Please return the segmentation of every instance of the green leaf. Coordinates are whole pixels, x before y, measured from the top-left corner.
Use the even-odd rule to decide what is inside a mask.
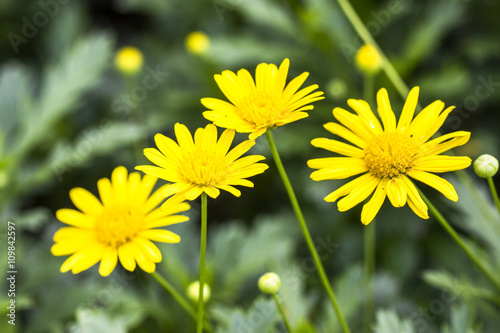
[[[103,72],[110,63],[112,46],[111,39],[106,35],[102,34],[81,39],[77,41],[69,52],[63,55],[59,64],[54,64],[47,69],[41,83],[41,91],[35,107],[31,114],[30,120],[20,142],[18,154],[23,156],[38,143],[42,141],[44,136],[49,132],[56,121],[60,119],[74,109],[76,104],[86,92],[96,84]]]
[[[376,315],[376,324],[374,329],[374,333],[415,333],[414,327],[411,321],[407,319],[402,321],[393,310],[379,310]]]
[[[469,281],[465,278],[459,278],[444,271],[435,270],[435,271],[430,270],[423,273],[423,279],[429,284],[437,288],[443,289],[451,293],[455,297],[451,298],[447,298],[451,302],[457,297],[466,300],[473,298],[478,298],[490,300],[498,303],[497,296],[494,291],[484,288],[478,287],[477,283]]]
[[[217,327],[216,331],[222,333],[244,332],[247,333],[267,333],[276,332],[274,328],[280,317],[274,300],[261,296],[255,300],[247,311],[222,306],[213,306],[210,312],[211,317],[221,325]]]

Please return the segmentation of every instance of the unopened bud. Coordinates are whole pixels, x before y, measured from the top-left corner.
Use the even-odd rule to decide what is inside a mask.
[[[370,75],[376,74],[380,71],[382,64],[382,58],[377,50],[374,46],[369,44],[364,44],[358,51],[355,58],[356,63],[359,69],[364,73]]]
[[[268,272],[259,278],[258,283],[259,289],[264,293],[272,294],[276,293],[280,289],[281,283],[280,277],[275,273],[271,272]]]
[[[474,163],[474,169],[476,174],[480,177],[485,178],[489,178],[494,176],[497,172],[499,168],[499,163],[497,159],[491,155],[483,154],[476,159]]]
[[[199,281],[194,281],[187,287],[186,292],[188,297],[194,302],[198,302],[199,298],[199,291],[200,285]],[[209,285],[206,283],[204,283],[203,288],[203,302],[207,302],[210,298],[211,292]]]
[[[206,52],[209,47],[210,43],[210,40],[208,36],[203,32],[199,31],[194,31],[196,32],[192,32],[186,37],[185,42],[186,47],[188,51],[194,54],[202,54],[202,53]]]
[[[116,68],[121,72],[126,75],[132,75],[136,74],[141,71],[143,64],[143,56],[142,52],[138,49],[130,46],[120,48],[116,53],[114,61]]]

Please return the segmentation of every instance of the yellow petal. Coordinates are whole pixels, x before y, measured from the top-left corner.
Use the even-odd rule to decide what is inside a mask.
[[[311,141],[311,144],[315,147],[321,148],[343,155],[353,157],[363,158],[365,154],[363,150],[341,142],[340,141],[332,140],[325,138],[316,138]]]
[[[94,246],[90,246],[78,252],[81,256],[78,261],[73,264],[71,269],[74,274],[77,274],[83,271],[88,269],[93,266],[101,260],[105,247],[104,245],[99,244]]]
[[[162,229],[148,229],[150,230],[141,231],[139,234],[140,237],[143,237],[149,239],[153,241],[168,243],[179,243],[181,239],[179,235],[176,234],[171,231]]]
[[[409,176],[426,184],[432,187],[440,192],[447,198],[453,201],[458,201],[458,196],[452,184],[440,177],[430,173],[416,170],[412,170],[408,172]]]
[[[471,165],[471,161],[470,157],[460,156],[432,155],[433,156],[429,156],[423,157],[414,161],[413,166],[414,170],[434,172],[444,172],[460,170],[466,168]]]
[[[397,126],[397,130],[403,132],[407,131],[411,122],[413,118],[416,107],[418,103],[419,89],[418,85],[417,87],[412,88],[408,95],[406,100]]]
[[[96,215],[100,214],[103,208],[101,203],[95,196],[85,189],[77,187],[70,190],[70,197],[75,206],[81,211],[87,214]]]
[[[115,248],[107,247],[102,257],[101,262],[99,267],[99,271],[100,275],[105,277],[110,275],[116,266],[118,258],[117,250]]]
[[[407,195],[406,186],[402,180],[398,178],[392,178],[387,182],[386,189],[386,193],[391,203],[395,207],[403,207],[406,203],[407,199]]]
[[[350,142],[361,148],[365,148],[366,146],[367,145],[365,141],[345,127],[337,123],[329,122],[324,125],[325,130],[326,129],[333,134],[337,135]]]
[[[142,250],[140,251],[145,255],[147,259],[153,261],[151,262],[157,263],[161,262],[162,258],[161,252],[160,251],[156,245],[146,238],[136,237],[133,241],[134,245],[138,248]]]
[[[111,182],[108,178],[103,178],[97,181],[98,189],[100,198],[104,206],[109,206],[114,202],[112,189]]]
[[[114,202],[120,205],[124,205],[126,200],[126,192],[128,176],[128,172],[126,168],[121,165],[113,170],[111,177],[113,196]]]
[[[369,105],[366,101],[362,100],[349,99],[347,102],[350,107],[359,115],[363,122],[369,126],[373,131],[375,133],[379,134],[383,132],[382,126],[374,114]]]
[[[144,228],[154,228],[166,226],[180,223],[185,222],[189,220],[189,217],[182,215],[172,215],[174,216],[169,216],[161,218],[155,219],[151,219],[146,222],[145,220]],[[156,210],[160,213],[164,212],[162,211],[164,210],[159,209],[161,210]]]
[[[129,243],[129,245],[131,249],[135,259],[139,267],[143,270],[148,273],[151,273],[155,271],[155,267],[156,267],[155,263],[146,256],[143,249],[134,243]]]
[[[70,209],[59,209],[56,213],[57,219],[66,224],[79,228],[90,229],[94,227],[94,219],[76,210]]]
[[[125,269],[129,271],[134,271],[136,266],[136,263],[133,251],[133,248],[131,248],[130,243],[125,243],[127,244],[124,244],[118,248],[118,257],[120,261],[120,262]]]
[[[215,187],[209,186],[205,187],[203,187],[203,192],[205,192],[208,196],[212,198],[216,198],[219,196],[220,192],[220,190]],[[190,198],[189,194],[188,193],[188,198]]]
[[[380,209],[385,199],[386,195],[386,191],[385,187],[388,179],[382,179],[379,183],[372,197],[363,207],[361,215],[361,222],[365,225],[369,224],[373,220]]]
[[[393,132],[396,128],[396,119],[390,103],[387,91],[384,87],[378,91],[377,96],[378,113],[382,121],[384,126],[384,130],[387,132]]]
[[[177,139],[177,141],[182,152],[187,153],[195,152],[194,151],[194,142],[190,132],[189,131],[185,125],[178,123],[176,123],[174,127],[175,134]]]
[[[421,197],[416,187],[407,177],[403,175],[399,178],[405,183],[408,197],[407,202],[409,206],[415,213],[415,214],[424,219],[428,219],[428,210],[427,206]]]
[[[380,178],[370,175],[366,179],[366,180],[361,183],[355,188],[353,190],[350,194],[346,196],[342,199],[337,204],[339,211],[346,211],[352,208],[367,198],[375,189],[380,182]]]
[[[167,158],[173,162],[171,163],[177,163],[177,164],[181,163],[183,154],[178,144],[173,140],[163,135],[158,133],[154,138],[156,144],[161,153]]]
[[[415,158],[417,159],[421,157],[432,155],[437,155],[444,152],[456,147],[463,145],[469,141],[470,137],[470,132],[460,131],[444,135],[432,140],[427,142],[419,148],[419,152]]]
[[[346,195],[353,191],[356,188],[365,182],[372,177],[371,174],[367,173],[363,175],[358,177],[342,186],[336,190],[325,197],[324,200],[328,202],[335,202],[337,199]]]
[[[216,147],[216,151],[224,157],[227,153],[233,141],[235,135],[235,131],[234,130],[226,129],[221,135],[217,143]]]
[[[433,127],[431,127],[437,120],[440,113],[444,107],[444,102],[437,100],[426,107],[417,115],[408,128],[408,133],[413,137],[417,144],[424,142],[433,134],[429,135],[430,132]]]
[[[374,137],[374,133],[372,129],[367,126],[364,122],[362,122],[359,116],[353,114],[343,109],[340,108],[336,108],[332,111],[334,116],[340,123],[353,132],[365,142],[369,142]]]

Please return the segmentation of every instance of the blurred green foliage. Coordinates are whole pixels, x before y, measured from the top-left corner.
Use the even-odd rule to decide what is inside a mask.
[[[305,212],[314,239],[353,332],[361,332],[363,296],[363,227],[359,221],[360,206],[341,214],[334,205],[324,202],[323,197],[343,183],[335,181],[316,183],[310,180],[306,160],[325,154],[309,145],[311,139],[327,135],[321,124],[332,120],[332,107],[346,107],[347,98],[361,98],[362,78],[353,65],[354,53],[361,43],[335,1],[321,0],[244,0],[184,1],[139,0],[74,2],[58,0],[22,1],[0,1],[0,137],[0,176],[1,254],[6,253],[6,222],[16,222],[16,327],[7,324],[6,258],[1,257],[0,332],[193,332],[195,323],[144,271],[128,273],[119,267],[109,278],[101,278],[94,268],[75,276],[58,272],[63,259],[50,255],[53,233],[63,225],[54,218],[55,210],[71,206],[68,191],[77,185],[96,193],[97,179],[109,176],[114,166],[123,165],[129,169],[148,162],[141,154],[142,149],[153,145],[152,138],[157,131],[171,136],[175,122],[185,123],[191,130],[206,124],[200,97],[223,97],[212,77],[223,70],[254,69],[259,62],[280,63],[286,57],[291,59],[290,77],[309,72],[308,84],[319,84],[327,99],[316,103],[308,118],[275,130],[275,140]],[[217,201],[210,201],[207,262],[212,295],[207,312],[218,332],[285,332],[272,300],[258,293],[257,278],[267,271],[276,271],[284,281],[279,296],[296,332],[339,332],[339,325],[316,274],[265,142],[260,137],[252,153],[265,155],[272,168],[254,179],[255,189],[243,189],[241,199],[223,193]],[[409,86],[420,85],[422,106],[438,99],[457,107],[444,126],[443,131],[471,130],[472,141],[455,152],[474,158],[483,153],[499,156],[500,46],[498,42],[500,2],[457,0],[448,1],[364,0],[352,4]],[[422,221],[407,208],[395,209],[386,203],[377,218],[376,316],[372,331],[379,333],[441,332],[446,333],[498,332],[499,293],[480,276],[470,261],[432,219]],[[449,177],[459,193],[459,203],[452,203],[423,186],[423,190],[465,236],[489,268],[500,277],[500,221],[481,179],[462,185],[457,177]],[[198,278],[199,243],[198,234],[199,208],[194,201],[190,221],[174,228],[183,241],[175,245],[160,245],[164,258],[157,268],[179,291]],[[145,55],[145,68],[135,78],[124,78],[111,66],[114,51],[124,45],[137,46]],[[198,29],[210,36],[210,49],[201,55],[190,54],[184,47],[185,36]],[[377,86],[388,88],[394,110],[400,110],[403,102],[385,75],[377,77]],[[471,188],[481,188],[479,196]]]

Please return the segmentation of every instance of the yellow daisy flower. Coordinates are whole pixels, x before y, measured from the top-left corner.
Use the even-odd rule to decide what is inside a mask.
[[[203,128],[198,128],[195,133],[194,140],[186,126],[178,123],[175,126],[175,133],[178,143],[160,133],[155,136],[155,141],[158,149],[150,148],[145,149],[144,154],[149,160],[158,166],[145,165],[136,167],[136,169],[173,183],[167,186],[164,191],[164,197],[172,196],[165,204],[171,201],[184,200],[194,200],[204,192],[210,197],[215,198],[220,194],[220,190],[225,190],[238,197],[242,194],[234,185],[253,187],[253,183],[246,179],[263,172],[269,167],[264,163],[255,163],[266,158],[257,154],[239,158],[245,153],[256,143],[250,140],[245,141],[229,151],[235,134],[235,130],[225,130],[217,141],[217,128],[212,123]]]
[[[255,82],[247,70],[242,69],[236,74],[228,70],[214,76],[219,87],[231,103],[213,98],[205,98],[201,99],[202,104],[210,110],[203,113],[204,117],[212,122],[217,126],[224,128],[233,129],[241,133],[250,133],[249,139],[253,140],[263,134],[269,128],[281,126],[309,116],[305,111],[313,109],[312,102],[323,99],[321,91],[312,92],[317,89],[319,85],[312,85],[299,91],[298,90],[310,74],[306,72],[295,78],[286,86],[286,82],[290,61],[285,58],[278,70],[277,65],[262,63],[256,67]]]
[[[353,114],[341,108],[334,108],[333,115],[340,123],[327,123],[324,127],[332,133],[342,138],[351,144],[319,137],[311,141],[313,146],[331,151],[348,157],[333,157],[308,160],[308,166],[313,169],[319,169],[311,174],[311,178],[316,181],[331,179],[343,179],[363,173],[362,175],[344,185],[325,197],[325,201],[333,202],[344,196],[337,204],[340,211],[346,211],[363,201],[374,191],[372,198],[362,207],[361,220],[364,225],[370,223],[378,212],[387,196],[394,207],[401,207],[408,203],[409,207],[421,218],[428,219],[427,208],[410,177],[426,184],[441,192],[445,197],[455,202],[459,199],[454,188],[448,181],[430,172],[440,173],[467,168],[471,163],[471,158],[463,156],[448,156],[439,154],[466,143],[470,137],[470,132],[460,131],[450,133],[428,141],[440,128],[454,107],[449,107],[443,111],[444,103],[438,100],[427,106],[413,119],[415,109],[418,101],[419,87],[415,87],[409,93],[398,122],[391,107],[386,89],[380,89],[377,94],[378,113],[383,125],[383,128],[366,101],[351,99],[347,103],[357,114]]]
[[[152,241],[169,243],[178,243],[181,239],[176,233],[163,229],[156,229],[166,226],[187,221],[188,217],[176,214],[187,210],[191,207],[185,202],[163,206],[161,210],[156,207],[165,199],[163,195],[166,185],[160,188],[150,195],[158,178],[146,174],[142,179],[138,172],[128,173],[125,167],[121,166],[114,169],[111,179],[103,178],[98,181],[98,188],[101,201],[88,191],[82,188],[75,188],[70,191],[70,198],[78,210],[70,209],[61,209],[56,212],[56,217],[62,222],[71,226],[62,228],[55,233],[54,238],[55,243],[50,250],[54,256],[63,256],[73,254],[61,265],[61,272],[71,271],[76,274],[89,268],[100,261],[99,272],[102,276],[108,276],[114,269],[119,259],[123,267],[130,271],[134,271],[137,263],[141,269],[149,273],[155,272],[155,263],[162,261],[162,256],[158,248]]]

